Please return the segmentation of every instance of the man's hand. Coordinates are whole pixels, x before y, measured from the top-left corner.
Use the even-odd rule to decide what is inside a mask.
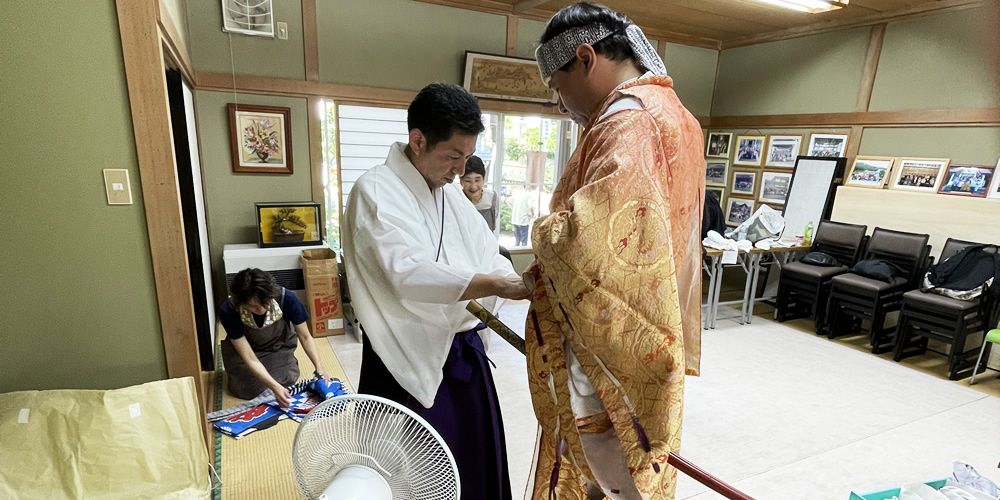
[[[531,297],[531,293],[526,286],[521,276],[515,275],[511,275],[500,279],[498,284],[499,289],[496,295],[502,298],[517,300],[527,299]]]
[[[291,401],[291,395],[288,390],[284,387],[279,385],[274,385],[271,389],[275,396],[276,400],[282,408],[289,408]]]

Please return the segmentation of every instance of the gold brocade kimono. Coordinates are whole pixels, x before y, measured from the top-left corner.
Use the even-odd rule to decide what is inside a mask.
[[[619,87],[600,109],[620,95],[636,97],[645,109],[620,111],[588,125],[553,195],[550,215],[535,222],[532,239],[537,260],[530,269],[536,284],[526,326],[529,384],[542,435],[533,485],[533,499],[549,499],[553,470],[559,469],[552,493],[559,500],[586,499],[585,479],[594,480],[581,446],[578,424],[570,404],[567,363],[563,347],[565,338],[607,410],[607,415],[621,442],[638,492],[646,499],[674,499],[676,470],[666,464],[669,452],[680,449],[684,373],[698,375],[700,360],[701,306],[701,258],[700,235],[705,168],[701,125],[682,105],[673,90],[671,77],[657,75],[644,77]],[[609,420],[603,414],[589,420]],[[565,450],[557,460],[557,449]]]

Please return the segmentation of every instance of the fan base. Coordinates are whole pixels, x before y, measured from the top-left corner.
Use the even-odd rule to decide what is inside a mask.
[[[322,500],[392,500],[392,492],[390,486],[380,473],[369,467],[360,465],[349,465],[340,470],[318,499]]]

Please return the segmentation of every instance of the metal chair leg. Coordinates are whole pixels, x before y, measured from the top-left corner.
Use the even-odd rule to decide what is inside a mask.
[[[970,385],[974,384],[975,380],[980,364],[982,361],[983,354],[989,342],[984,337],[982,346],[978,357],[976,363],[973,368],[973,372],[972,377],[970,381]]]

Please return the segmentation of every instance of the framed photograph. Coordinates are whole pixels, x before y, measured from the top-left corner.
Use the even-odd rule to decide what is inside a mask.
[[[542,82],[536,61],[532,59],[487,54],[466,51],[463,86],[471,93],[479,97],[543,103],[555,103],[558,99],[556,93]]]
[[[754,211],[755,205],[755,201],[752,199],[739,198],[731,196],[726,206],[726,225],[734,227],[738,226],[750,218]]]
[[[732,137],[732,133],[709,132],[708,136],[706,156],[710,157],[729,158],[730,154],[730,149]]]
[[[898,189],[936,193],[938,190],[950,162],[948,159],[906,158],[900,158],[892,187],[892,189]]]
[[[734,162],[735,165],[743,165],[760,166],[764,147],[765,136],[737,136],[736,143],[736,156]]]
[[[945,194],[958,195],[985,198],[994,175],[994,166],[970,166],[950,165],[947,170],[938,193]]]
[[[793,172],[783,172],[766,171],[762,172],[760,193],[757,199],[760,202],[775,205],[784,205],[787,199],[793,175]]]
[[[768,141],[768,145],[765,166],[783,168],[794,168],[795,162],[801,151],[802,135],[770,135]]]
[[[859,187],[877,189],[882,189],[888,179],[896,158],[890,157],[864,156],[857,156],[852,167],[845,180],[844,186]]]
[[[1000,168],[1000,161],[998,161],[994,174],[993,179],[988,190],[987,197],[989,198],[1000,199],[1000,175],[996,175],[996,173]]]
[[[810,139],[807,150],[806,155],[816,157],[845,157],[849,134],[843,134],[814,132],[810,135]]]
[[[731,189],[731,194],[739,196],[748,196],[753,197],[756,195],[757,175],[757,171],[738,170],[734,170],[732,178]]]
[[[706,196],[713,196],[717,200],[720,205],[720,207],[723,206],[724,194],[724,189],[716,187],[707,187],[705,191],[706,191]]]
[[[725,187],[728,174],[729,163],[728,160],[707,160],[706,171],[706,186],[718,186]]]
[[[258,232],[258,246],[263,247],[278,247],[316,245],[322,244],[322,225],[320,204],[313,202],[261,202],[255,204],[256,219]]]
[[[238,173],[293,174],[290,108],[228,103],[228,107],[231,141],[232,171]]]

